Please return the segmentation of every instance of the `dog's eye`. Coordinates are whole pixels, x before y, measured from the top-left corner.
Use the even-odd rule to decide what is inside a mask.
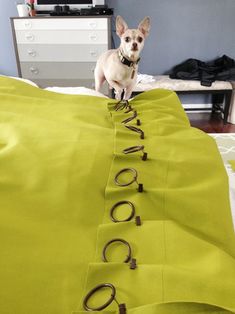
[[[139,36],[137,39],[137,40],[140,44],[143,40],[143,38]]]
[[[130,42],[131,38],[129,37],[125,37],[125,42]]]

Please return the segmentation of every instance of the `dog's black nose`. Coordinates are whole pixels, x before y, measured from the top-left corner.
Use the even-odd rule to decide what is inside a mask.
[[[138,49],[138,44],[137,43],[133,43],[132,45],[132,49],[133,51],[137,51]]]

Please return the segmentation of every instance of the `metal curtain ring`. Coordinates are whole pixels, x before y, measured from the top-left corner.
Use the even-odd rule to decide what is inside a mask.
[[[137,117],[137,112],[138,111],[134,110],[133,114],[134,115],[122,121],[123,122],[120,122],[125,124],[131,121]]]
[[[128,154],[140,151],[143,151],[144,149],[144,145],[139,145],[135,146],[132,146],[125,149],[123,151],[124,154]]]
[[[125,168],[121,170],[116,174],[115,179],[115,181],[116,185],[124,187],[127,186],[131,185],[132,183],[136,181],[137,183],[137,178],[138,176],[137,171],[133,168]],[[123,173],[125,172],[132,172],[133,174],[133,178],[130,182],[126,183],[121,183],[118,181],[118,177]]]
[[[118,238],[110,240],[105,246],[104,246],[102,254],[102,258],[104,262],[108,262],[107,258],[106,257],[106,251],[110,244],[114,243],[115,242],[120,242],[124,244],[128,249],[128,253],[127,257],[124,261],[124,263],[128,263],[131,259],[132,251],[131,253],[131,248],[128,242],[122,239]]]
[[[112,284],[108,283],[106,283],[98,285],[89,292],[84,299],[83,304],[83,308],[87,311],[100,311],[104,309],[108,306],[115,300],[116,290],[114,286]],[[104,304],[96,308],[91,308],[88,304],[89,299],[98,291],[104,288],[110,288],[111,290],[111,295],[109,300]]]
[[[123,187],[131,185],[135,181],[138,186],[138,192],[142,193],[143,191],[143,185],[142,183],[138,183],[137,178],[138,175],[136,170],[133,168],[125,168],[121,170],[116,174],[116,175],[114,180],[116,185]],[[125,183],[120,183],[118,180],[119,175],[125,172],[129,172],[128,171],[133,173],[134,177],[133,178],[130,182],[123,184]]]
[[[130,130],[131,130],[140,134],[140,138],[143,139],[144,139],[144,131],[139,128],[133,126],[125,125],[125,127],[129,129]]]
[[[125,109],[128,108],[129,104],[130,103],[126,100],[122,101],[124,100],[119,100],[121,101],[118,101],[114,108],[116,112],[117,111],[122,110],[125,108]]]
[[[134,204],[129,201],[120,201],[113,205],[113,206],[110,211],[110,216],[112,221],[116,223],[118,222],[122,222],[129,221],[135,216],[135,208]],[[129,205],[131,209],[131,213],[130,214],[126,219],[120,220],[116,219],[114,216],[114,211],[121,205],[122,205],[125,204]]]
[[[128,105],[126,109],[128,109],[123,113],[130,113],[128,112],[133,111],[133,109],[129,103],[128,104]]]
[[[128,154],[140,151],[143,151],[143,153],[142,160],[145,161],[147,160],[147,155],[148,155],[145,151],[144,153],[144,145],[137,145],[139,146],[135,146],[129,147],[123,150],[124,155],[125,154]]]

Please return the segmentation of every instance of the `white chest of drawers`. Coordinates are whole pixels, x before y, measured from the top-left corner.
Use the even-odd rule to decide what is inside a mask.
[[[84,86],[90,88],[94,88],[94,70],[97,59],[101,53],[111,48],[111,16],[82,16],[80,17],[44,17],[22,18],[11,18],[12,29],[19,76],[33,81],[41,87],[56,86]]]

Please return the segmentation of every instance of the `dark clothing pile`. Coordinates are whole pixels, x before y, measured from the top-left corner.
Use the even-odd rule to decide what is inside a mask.
[[[201,80],[201,85],[206,86],[211,86],[212,83],[217,80],[224,81],[231,81],[235,80],[235,60],[225,55],[219,58],[209,62],[205,62],[195,59],[189,59],[173,68],[170,74],[170,78],[174,79],[193,80]]]

